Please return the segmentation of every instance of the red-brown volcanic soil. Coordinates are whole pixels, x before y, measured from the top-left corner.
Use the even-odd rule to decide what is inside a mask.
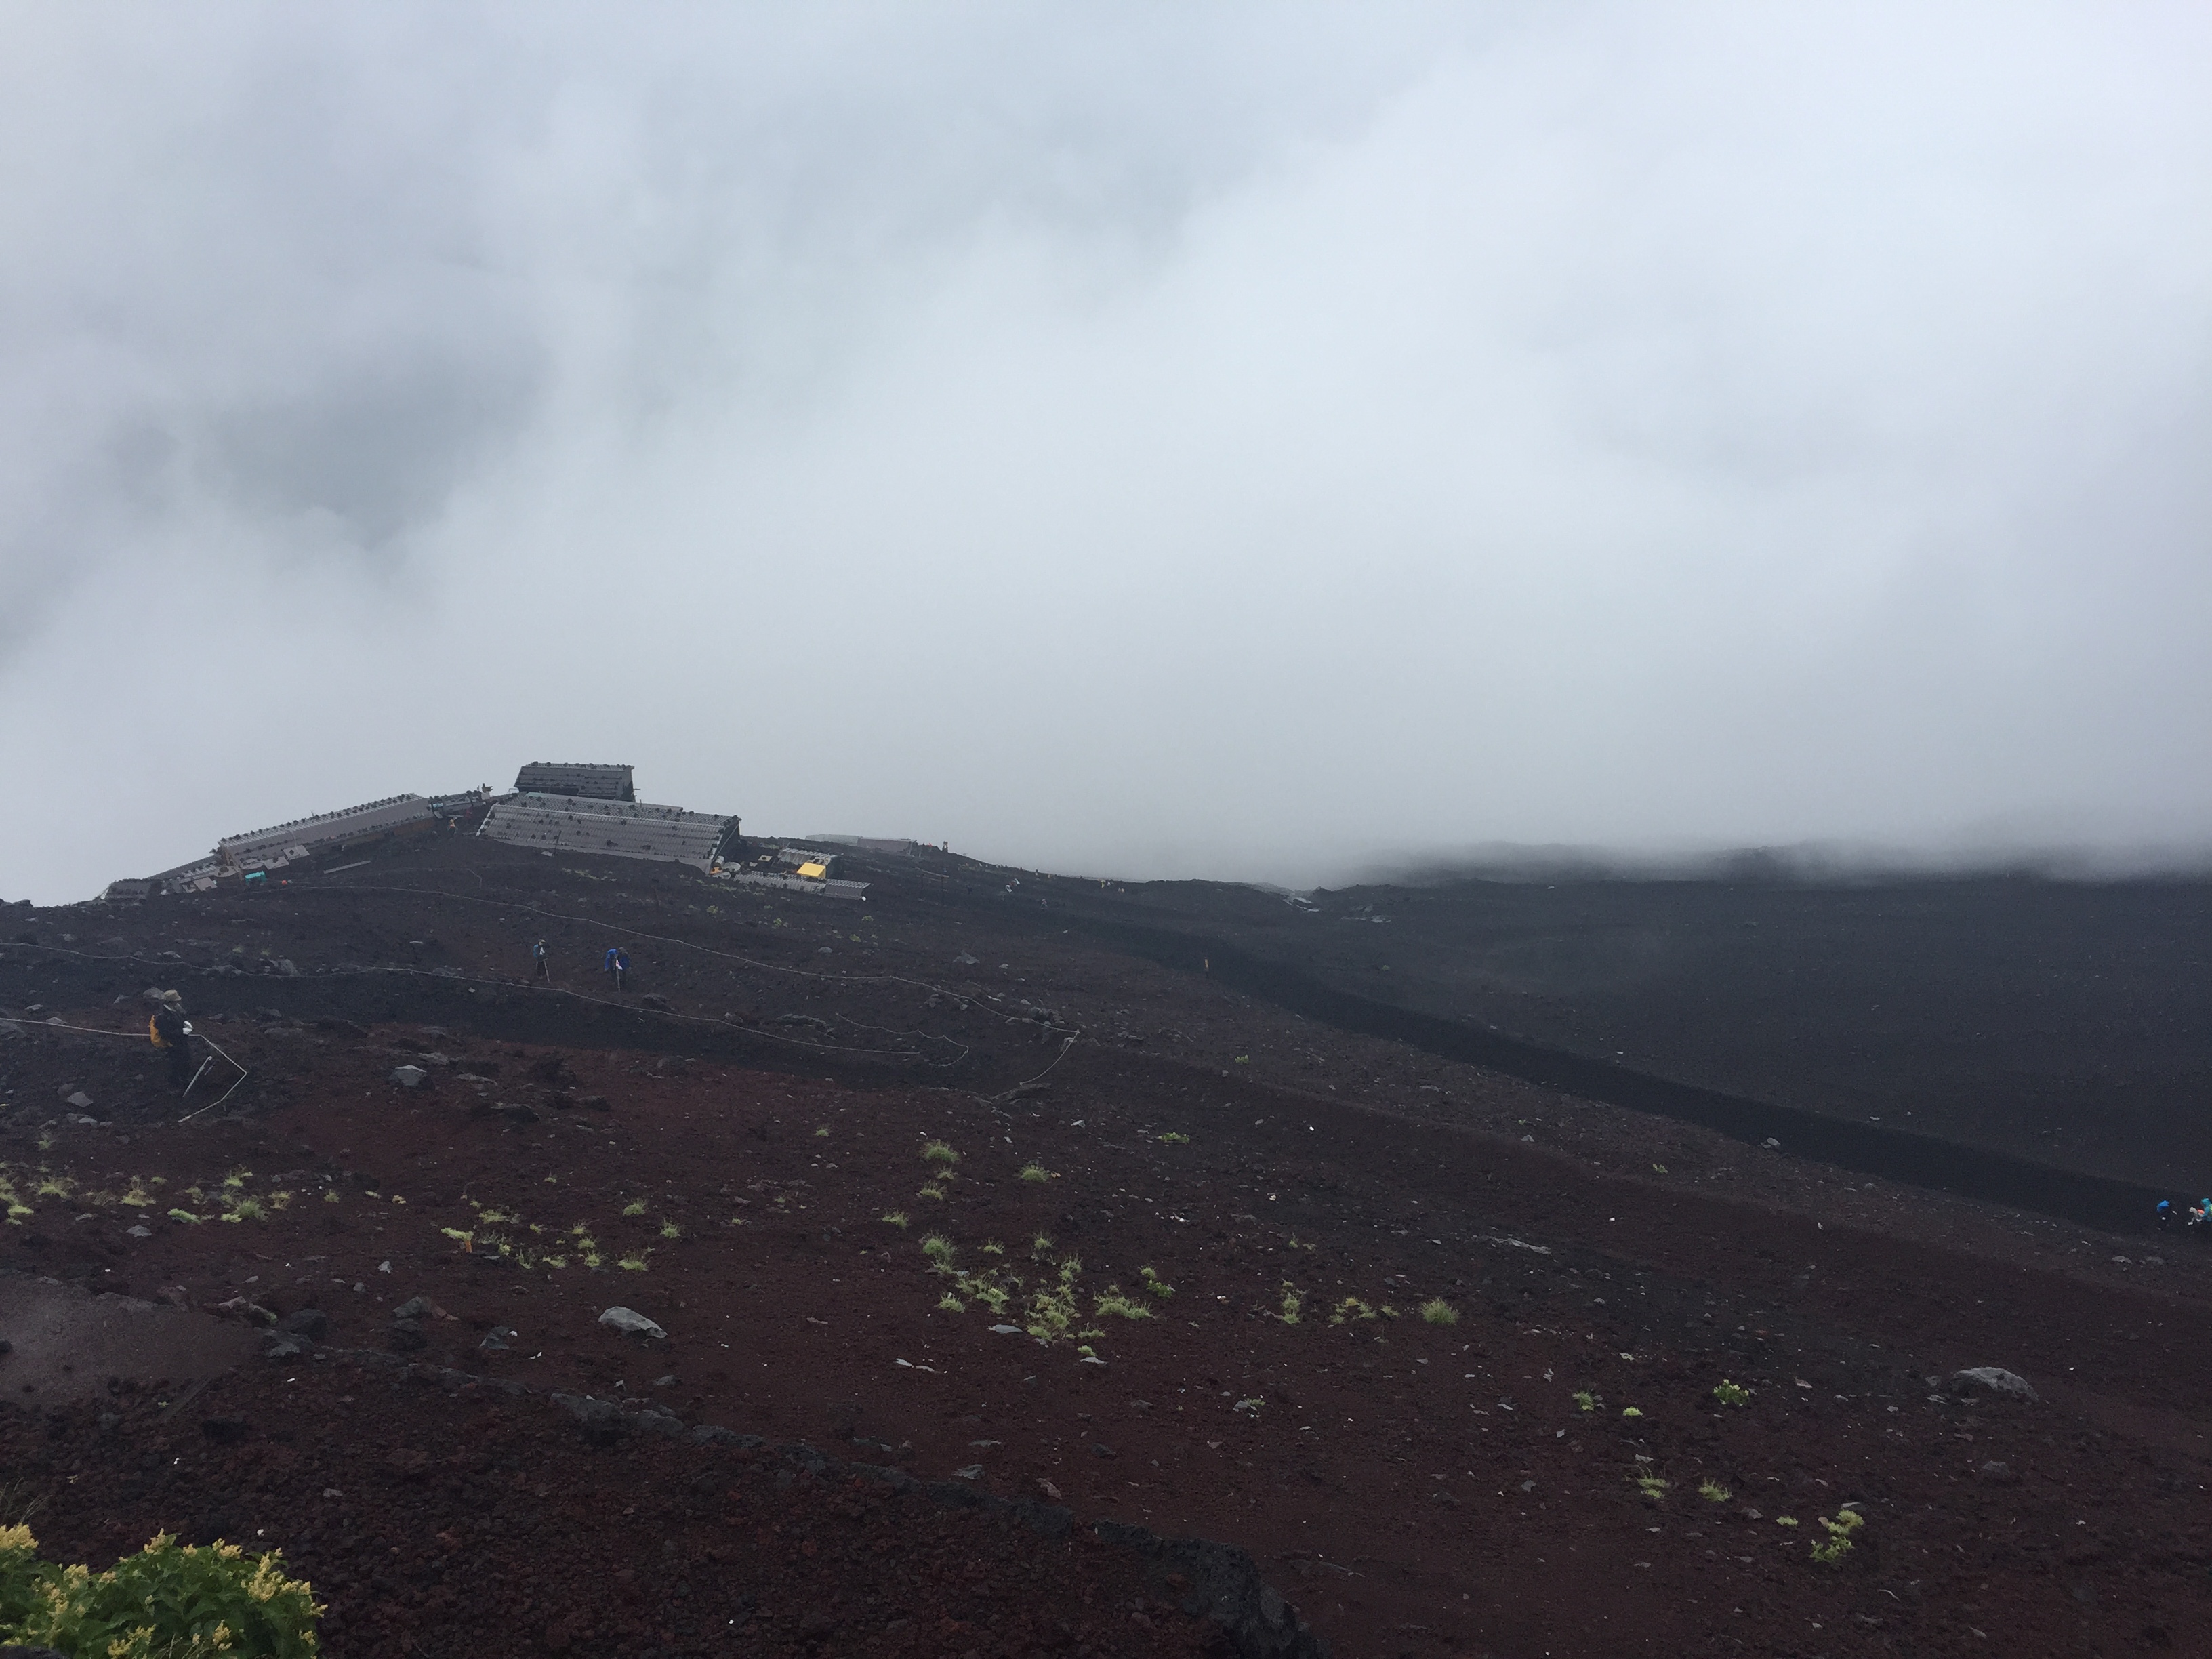
[[[106,1399],[48,1408],[0,1363],[0,1480],[35,1498],[46,1553],[102,1564],[160,1528],[282,1547],[331,1605],[333,1654],[1182,1652],[1227,1638],[1185,1612],[1190,1575],[1091,1534],[1099,1520],[1241,1547],[1339,1656],[2212,1652],[2212,1529],[2204,1516],[2211,1265],[2188,1241],[2129,1241],[1855,1176],[1331,1030],[956,894],[946,871],[884,869],[866,907],[751,895],[665,867],[538,857],[465,840],[389,848],[367,868],[125,911],[16,912],[0,961],[0,1097],[12,1103],[0,1150],[21,1208],[2,1248],[14,1270],[245,1320],[321,1311],[320,1345],[214,1377],[118,1374]],[[140,989],[176,982],[200,1028],[252,1073],[220,1109],[179,1125],[143,1041]],[[1952,1374],[1994,1364],[2027,1378],[2033,1402],[1968,1389]],[[1841,1560],[1813,1559],[1844,1504],[1864,1521]],[[591,969],[621,939],[635,966],[619,997]],[[554,942],[556,988],[520,984],[538,934]],[[599,1321],[615,1304],[658,1322],[665,1339],[624,1335]],[[975,1492],[1028,1507],[945,1507]],[[713,1424],[767,1444],[690,1437]]]

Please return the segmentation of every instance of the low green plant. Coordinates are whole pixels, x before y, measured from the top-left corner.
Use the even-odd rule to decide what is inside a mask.
[[[1363,1300],[1355,1297],[1347,1297],[1340,1301],[1331,1311],[1329,1322],[1333,1325],[1342,1325],[1349,1320],[1374,1320],[1376,1316],[1376,1310]]]
[[[933,1233],[925,1236],[920,1242],[921,1251],[931,1261],[934,1271],[949,1272],[956,1255],[956,1247],[943,1235]]]
[[[632,1218],[645,1215],[648,1207],[642,1199],[633,1200],[623,1207],[621,1213],[624,1218]]]
[[[1751,1395],[1749,1390],[1728,1380],[1724,1379],[1712,1389],[1712,1396],[1723,1406],[1741,1407],[1747,1404]]]
[[[970,1296],[986,1306],[994,1316],[1002,1317],[1012,1299],[1012,1292],[991,1279],[978,1279],[971,1282],[969,1287]]]
[[[249,1558],[237,1546],[181,1547],[166,1532],[105,1572],[40,1561],[27,1526],[0,1527],[0,1641],[108,1659],[309,1659],[319,1653],[315,1622],[324,1610],[307,1582],[286,1577],[276,1552]]]
[[[1033,1255],[1041,1256],[1049,1252],[1053,1248],[1054,1242],[1048,1235],[1039,1232],[1034,1236],[1031,1243],[1031,1252]]]
[[[917,1192],[916,1197],[938,1200],[942,1200],[945,1195],[942,1188],[938,1183],[933,1182],[927,1184]]]
[[[814,1134],[816,1138],[828,1138],[830,1134],[830,1129],[826,1126],[820,1126],[815,1130]]]
[[[1301,1291],[1286,1282],[1283,1285],[1279,1310],[1276,1316],[1285,1325],[1296,1325],[1301,1322],[1304,1299]]]
[[[325,1190],[323,1195],[324,1201],[327,1203],[337,1203],[340,1201],[340,1194],[334,1188],[330,1188]]]
[[[1698,1491],[1700,1497],[1711,1503],[1721,1504],[1730,1501],[1733,1495],[1729,1490],[1709,1478],[1700,1482]]]
[[[459,1243],[465,1250],[473,1250],[474,1232],[450,1227],[440,1228],[441,1234]]]
[[[659,1231],[662,1237],[672,1240],[680,1239],[684,1235],[680,1226],[672,1220],[665,1219]]]
[[[1814,1544],[1810,1550],[1814,1559],[1831,1565],[1839,1565],[1853,1547],[1853,1535],[1863,1524],[1863,1517],[1854,1507],[1844,1506],[1834,1518],[1816,1517],[1827,1535],[1826,1541]]]
[[[940,1139],[933,1139],[925,1143],[921,1153],[922,1158],[932,1164],[949,1169],[958,1163],[960,1154],[947,1143]]]
[[[1004,1256],[1006,1253],[1005,1247],[994,1240],[985,1243],[981,1249],[983,1254],[999,1256]]]
[[[1152,1318],[1152,1310],[1149,1306],[1126,1297],[1120,1290],[1118,1285],[1109,1285],[1108,1293],[1094,1298],[1094,1312],[1100,1316],[1115,1316],[1133,1320]]]
[[[941,1295],[937,1305],[939,1310],[957,1313],[964,1313],[966,1306],[949,1290]]]
[[[134,1177],[131,1181],[129,1191],[121,1196],[118,1201],[126,1206],[141,1208],[151,1206],[156,1200],[144,1191],[143,1184],[139,1179]]]
[[[1632,1406],[1622,1409],[1621,1415],[1624,1419],[1640,1419],[1644,1415],[1639,1408]]]
[[[1189,1137],[1184,1133],[1170,1131],[1161,1133],[1157,1139],[1160,1143],[1178,1145],[1188,1144]]]
[[[1421,1304],[1419,1312],[1424,1322],[1433,1325],[1449,1327],[1455,1326],[1460,1319],[1456,1310],[1442,1298],[1432,1298]]]
[[[1647,1469],[1639,1471],[1631,1478],[1644,1498],[1656,1503],[1663,1502],[1671,1483]]]
[[[1776,1521],[1777,1525],[1795,1528],[1798,1527],[1800,1523],[1796,1518],[1792,1516],[1777,1516]]]
[[[265,1221],[267,1218],[266,1208],[258,1197],[244,1196],[237,1199],[230,1209],[223,1212],[219,1218],[227,1223],[241,1223],[247,1220]]]
[[[1591,1413],[1596,1410],[1601,1402],[1593,1393],[1586,1391],[1575,1391],[1571,1396],[1579,1409],[1584,1413]]]
[[[617,1266],[623,1271],[641,1272],[646,1270],[650,1252],[640,1252],[624,1255],[618,1260]]]
[[[1019,1178],[1025,1182],[1045,1183],[1055,1178],[1054,1174],[1038,1164],[1033,1162],[1025,1165],[1020,1172]]]
[[[903,1212],[893,1211],[884,1215],[880,1218],[884,1223],[893,1225],[902,1230],[907,1229],[910,1224],[908,1216]]]
[[[167,1213],[168,1218],[182,1223],[196,1224],[204,1221],[205,1218],[180,1208],[172,1208]]]
[[[1164,1281],[1152,1267],[1146,1266],[1139,1268],[1139,1275],[1146,1291],[1163,1302],[1170,1299],[1176,1294],[1176,1287]]]

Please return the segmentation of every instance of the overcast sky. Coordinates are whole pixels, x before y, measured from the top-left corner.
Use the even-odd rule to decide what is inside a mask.
[[[631,761],[645,798],[744,815],[749,830],[907,835],[1036,867],[1313,881],[1379,854],[1496,842],[2204,845],[2212,831],[2212,18],[2203,5],[1380,6],[5,6],[0,120],[0,896],[63,899],[204,853],[217,836],[380,796],[510,781],[524,760]]]

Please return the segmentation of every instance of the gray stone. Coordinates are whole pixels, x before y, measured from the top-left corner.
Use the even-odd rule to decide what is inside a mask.
[[[151,1230],[142,1224],[136,1224],[127,1230],[128,1237],[143,1239],[152,1237]]]
[[[277,1330],[302,1337],[311,1342],[321,1342],[327,1338],[329,1328],[328,1316],[319,1310],[310,1307],[297,1310],[278,1321]]]
[[[608,1308],[599,1316],[599,1322],[611,1326],[625,1334],[635,1334],[655,1339],[665,1339],[667,1332],[656,1322],[629,1308],[618,1305]]]
[[[67,1097],[64,1103],[82,1112],[91,1107],[94,1103],[89,1096],[80,1090],[70,1094]]]
[[[395,1321],[407,1321],[418,1320],[431,1313],[431,1305],[427,1298],[419,1296],[409,1299],[393,1310],[392,1316]]]
[[[994,1325],[988,1328],[990,1334],[1003,1335],[1021,1334],[1021,1327],[1002,1323]]]
[[[1978,1388],[1990,1392],[2029,1401],[2039,1401],[2039,1395],[2025,1379],[2004,1369],[1991,1365],[1962,1370],[1954,1373],[1951,1380],[1954,1387],[1962,1392]]]
[[[428,1073],[423,1068],[411,1065],[402,1065],[394,1068],[389,1075],[392,1082],[404,1088],[414,1089],[420,1088],[428,1077]]]
[[[481,1349],[492,1352],[504,1352],[509,1347],[510,1341],[518,1333],[511,1327],[497,1326],[489,1332],[479,1344]]]
[[[2008,1463],[1995,1460],[1983,1462],[1978,1468],[1976,1474],[1985,1483],[1995,1486],[2008,1486],[2016,1484],[2017,1478]]]

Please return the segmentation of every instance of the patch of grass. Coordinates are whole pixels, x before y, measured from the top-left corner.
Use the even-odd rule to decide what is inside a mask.
[[[634,1200],[624,1206],[620,1212],[624,1218],[632,1218],[644,1215],[647,1212],[647,1206],[644,1200],[641,1199]]]
[[[1275,1316],[1286,1325],[1296,1325],[1301,1322],[1304,1299],[1301,1291],[1286,1282],[1283,1285],[1279,1310]]]
[[[1602,1402],[1589,1390],[1575,1391],[1571,1396],[1580,1411],[1587,1413],[1595,1412]]]
[[[672,1240],[683,1238],[684,1235],[680,1227],[672,1220],[664,1220],[659,1231],[660,1237]]]
[[[941,1296],[937,1304],[938,1310],[956,1313],[966,1312],[965,1305],[949,1290]]]
[[[1131,1299],[1121,1293],[1118,1285],[1110,1285],[1106,1294],[1094,1298],[1094,1312],[1100,1316],[1119,1316],[1133,1320],[1152,1318],[1152,1311],[1149,1306]]]
[[[815,1138],[828,1138],[830,1134],[830,1130],[828,1126],[820,1126],[814,1132]]]
[[[1747,1404],[1751,1395],[1749,1390],[1728,1380],[1724,1379],[1711,1390],[1713,1398],[1723,1406],[1741,1407]]]
[[[1632,1479],[1644,1498],[1656,1503],[1663,1502],[1671,1483],[1648,1470],[1639,1470]]]
[[[459,1243],[465,1250],[473,1251],[474,1235],[471,1231],[449,1227],[440,1228],[441,1234]]]
[[[1340,1301],[1331,1311],[1329,1322],[1333,1325],[1342,1325],[1349,1320],[1374,1320],[1376,1316],[1375,1310],[1362,1299],[1355,1297],[1347,1297]]]
[[[1625,1419],[1640,1419],[1644,1415],[1639,1408],[1632,1406],[1622,1409],[1621,1416]]]
[[[981,1253],[988,1255],[1003,1256],[1006,1253],[1004,1246],[994,1241],[985,1243],[981,1249]]]
[[[907,1229],[910,1224],[908,1216],[903,1212],[894,1211],[885,1214],[880,1218],[881,1221],[903,1230]]]
[[[277,1190],[268,1195],[270,1206],[278,1211],[287,1210],[295,1196],[294,1193],[289,1190]]]
[[[925,1236],[920,1242],[920,1248],[924,1255],[931,1261],[934,1269],[940,1272],[949,1272],[957,1253],[956,1248],[950,1240],[941,1234],[931,1233]]]
[[[623,1270],[635,1272],[646,1271],[650,1251],[627,1255],[619,1259],[617,1265]]]
[[[1418,1312],[1424,1322],[1432,1325],[1448,1327],[1455,1327],[1460,1319],[1455,1309],[1442,1298],[1432,1298],[1422,1304]]]
[[[1729,1502],[1733,1495],[1729,1490],[1709,1478],[1701,1482],[1698,1489],[1699,1496],[1707,1501],[1717,1504]]]
[[[131,1181],[129,1191],[121,1196],[118,1201],[126,1206],[141,1208],[151,1206],[155,1201],[154,1198],[146,1193],[140,1180],[135,1177]]]
[[[939,1200],[945,1199],[945,1193],[939,1185],[933,1182],[918,1190],[916,1196],[920,1198]]]
[[[950,1168],[958,1163],[960,1156],[955,1149],[941,1139],[933,1139],[925,1143],[921,1153],[921,1158],[927,1162],[941,1168]]]
[[[1033,1255],[1042,1256],[1047,1254],[1053,1249],[1054,1242],[1048,1236],[1040,1232],[1034,1236],[1030,1248]]]
[[[1020,1172],[1019,1179],[1026,1182],[1042,1184],[1056,1178],[1054,1174],[1038,1164],[1033,1162],[1025,1165]]]
[[[57,1176],[41,1170],[40,1177],[33,1190],[33,1196],[64,1198],[70,1196],[76,1184],[65,1176]]]
[[[983,1304],[994,1316],[1002,1317],[1012,1299],[1010,1291],[994,1281],[980,1279],[971,1282],[969,1293],[976,1300]]]
[[[173,1208],[167,1212],[169,1219],[189,1224],[197,1224],[202,1223],[205,1218],[181,1208]]]
[[[1863,1524],[1863,1516],[1854,1508],[1847,1506],[1840,1508],[1835,1518],[1818,1517],[1819,1523],[1827,1534],[1826,1541],[1813,1544],[1811,1551],[1814,1559],[1826,1565],[1838,1565],[1853,1547],[1853,1535]]]
[[[1146,1291],[1158,1299],[1164,1301],[1173,1298],[1176,1292],[1175,1287],[1163,1280],[1153,1268],[1148,1266],[1140,1267],[1139,1275]]]
[[[1177,1145],[1188,1144],[1189,1137],[1184,1133],[1170,1131],[1161,1133],[1156,1138],[1160,1143]]]
[[[1796,1518],[1792,1516],[1777,1516],[1775,1524],[1793,1528],[1797,1528],[1800,1524]]]
[[[267,1218],[266,1208],[259,1199],[251,1196],[243,1196],[237,1199],[230,1209],[222,1214],[221,1220],[229,1223],[240,1223],[247,1220],[265,1221]]]
[[[337,1203],[340,1201],[340,1195],[336,1188],[327,1188],[323,1194],[324,1202],[331,1203]]]

